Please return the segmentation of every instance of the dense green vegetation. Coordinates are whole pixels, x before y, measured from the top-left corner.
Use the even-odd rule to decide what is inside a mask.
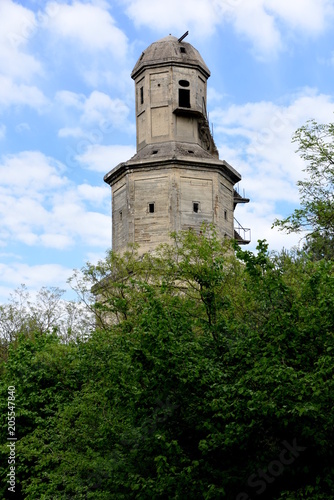
[[[300,156],[306,163],[305,171],[306,177],[298,182],[300,197],[300,206],[289,216],[283,220],[277,220],[273,224],[288,232],[306,232],[305,243],[305,250],[316,259],[327,258],[334,259],[334,123],[324,124],[319,124],[312,119],[303,126],[297,130],[293,137],[293,142],[297,143]]]
[[[63,344],[55,332],[24,331],[10,343],[7,362],[2,367],[1,397],[2,443],[6,442],[7,386],[15,385],[17,402],[17,480],[23,498],[102,498],[240,498],[286,498],[329,498],[333,488],[333,397],[334,264],[330,261],[311,261],[305,253],[270,255],[265,244],[260,242],[257,255],[239,250],[236,255],[209,230],[200,237],[190,232],[179,236],[174,247],[165,248],[158,256],[139,258],[132,252],[121,258],[111,253],[102,265],[86,268],[83,284],[97,282],[111,274],[111,282],[104,282],[106,292],[102,301],[96,304],[101,326],[86,341],[78,339]],[[8,448],[2,446],[2,479],[7,473]],[[102,324],[109,311],[119,316],[116,324]],[[5,498],[6,480],[1,495]]]
[[[258,243],[257,253],[246,251],[218,239],[213,227],[204,227],[201,235],[190,232],[174,235],[174,244],[163,247],[153,255],[138,256],[135,248],[121,257],[110,252],[97,266],[88,265],[73,277],[72,283],[85,303],[94,310],[98,322],[87,337],[88,319],[56,323],[59,293],[43,291],[42,305],[23,309],[18,302],[2,307],[2,337],[0,401],[1,437],[0,498],[51,499],[228,499],[324,500],[332,498],[334,489],[334,364],[334,263],[327,253],[322,257],[307,245],[303,251],[270,253],[264,241]],[[8,386],[15,386],[16,441],[16,497],[8,491],[7,402]],[[98,299],[91,303],[91,287]]]

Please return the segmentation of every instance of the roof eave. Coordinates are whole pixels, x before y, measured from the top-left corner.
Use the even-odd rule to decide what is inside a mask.
[[[130,170],[135,170],[149,168],[177,167],[184,168],[208,168],[218,170],[226,177],[235,184],[241,181],[241,175],[230,165],[225,160],[205,159],[195,159],[191,157],[166,157],[162,158],[149,160],[148,159],[137,161],[139,160],[131,160],[121,163],[118,165],[104,176],[104,182],[110,185],[114,184],[117,180]]]
[[[205,78],[209,78],[211,74],[208,68],[205,68],[201,65],[194,61],[189,60],[185,62],[183,61],[177,61],[170,58],[170,59],[161,60],[156,62],[147,62],[135,66],[131,74],[131,77],[134,81],[144,71],[149,68],[165,67],[167,66],[188,67],[199,70]]]

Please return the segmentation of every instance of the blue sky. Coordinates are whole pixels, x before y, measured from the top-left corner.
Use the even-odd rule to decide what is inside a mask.
[[[96,262],[111,245],[111,211],[110,188],[103,181],[103,175],[120,162],[129,159],[135,152],[134,86],[130,73],[141,52],[151,43],[169,34],[179,37],[189,29],[187,41],[197,48],[211,71],[208,87],[208,110],[220,156],[234,166],[244,177],[238,189],[252,199],[250,204],[237,209],[236,216],[243,226],[252,229],[252,250],[258,239],[267,239],[271,249],[277,250],[298,244],[300,236],[288,236],[270,228],[274,219],[289,214],[298,204],[297,180],[303,177],[303,165],[291,143],[292,132],[311,118],[323,123],[333,121],[334,41],[333,32],[334,8],[332,0],[173,0],[166,2],[148,0],[90,0],[84,1],[0,0],[0,302],[5,302],[11,291],[24,282],[31,291],[46,285],[64,287],[74,268],[81,268],[87,261]]]

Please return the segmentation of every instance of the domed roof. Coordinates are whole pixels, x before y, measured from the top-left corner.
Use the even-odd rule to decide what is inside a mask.
[[[133,69],[131,76],[134,80],[146,67],[167,66],[172,65],[193,67],[199,69],[204,74],[207,79],[210,75],[210,72],[198,51],[190,44],[183,41],[180,42],[176,37],[170,35],[151,44],[141,55]]]

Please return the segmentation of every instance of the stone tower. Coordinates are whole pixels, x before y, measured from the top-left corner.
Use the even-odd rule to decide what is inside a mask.
[[[112,245],[115,252],[123,252],[129,243],[139,243],[141,253],[154,249],[158,244],[170,241],[170,233],[191,228],[198,230],[204,221],[214,223],[221,237],[237,238],[241,243],[248,243],[245,233],[234,231],[234,209],[237,203],[249,202],[234,190],[234,185],[241,180],[240,174],[225,161],[219,160],[218,152],[210,131],[207,115],[207,82],[210,72],[198,51],[189,43],[170,35],[152,44],[142,53],[133,70],[131,76],[135,82],[136,108],[137,152],[130,160],[117,166],[103,178],[112,188]]]

